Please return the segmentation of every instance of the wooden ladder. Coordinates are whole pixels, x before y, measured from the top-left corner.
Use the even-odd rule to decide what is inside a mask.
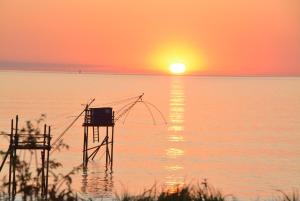
[[[93,127],[93,142],[99,142],[99,127]]]

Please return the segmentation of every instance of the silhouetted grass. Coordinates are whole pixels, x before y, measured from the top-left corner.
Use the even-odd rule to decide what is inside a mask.
[[[299,190],[298,192],[295,188],[291,193],[287,193],[281,190],[277,190],[278,194],[279,193],[277,197],[270,200],[271,201],[300,201]]]
[[[193,186],[189,186],[177,187],[175,191],[172,191],[164,190],[158,193],[157,192],[156,187],[152,187],[151,189],[147,190],[142,193],[138,195],[131,195],[127,192],[124,192],[121,197],[117,195],[116,198],[117,201],[238,201],[241,199],[238,199],[232,195],[225,195],[211,186],[209,186],[206,181],[200,184],[202,185]],[[277,190],[278,193],[276,197],[274,197],[267,199],[260,199],[263,201],[300,201],[299,191],[295,190],[294,189],[291,193],[287,193],[280,190]],[[259,201],[259,199],[255,201]]]
[[[116,199],[119,201],[218,201],[237,200],[231,195],[224,195],[219,191],[212,187],[213,186],[208,185],[206,181],[205,181],[195,186],[189,186],[187,185],[182,187],[178,186],[175,190],[173,189],[172,191],[168,190],[164,190],[158,193],[157,192],[156,186],[155,186],[139,195],[128,195],[130,194],[126,192],[121,196],[116,195]]]

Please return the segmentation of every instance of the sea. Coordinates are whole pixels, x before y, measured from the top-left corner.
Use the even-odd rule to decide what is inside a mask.
[[[132,194],[139,194],[154,186],[159,190],[170,190],[187,185],[201,185],[206,182],[225,195],[233,195],[240,200],[254,200],[274,197],[278,195],[278,190],[289,192],[300,189],[300,77],[228,77],[129,75],[86,73],[40,72],[18,71],[0,71],[0,131],[10,133],[11,121],[18,114],[21,128],[29,120],[35,123],[42,113],[46,115],[45,123],[51,127],[52,142],[62,133],[64,142],[69,145],[69,149],[54,152],[50,158],[61,162],[64,167],[54,170],[66,174],[82,163],[83,152],[84,116],[80,115],[90,101],[96,99],[90,107],[112,107],[115,112],[116,123],[114,129],[114,138],[113,167],[108,169],[105,163],[105,147],[101,148],[93,160],[89,162],[87,169],[78,171],[73,175],[72,186],[81,196],[101,200],[110,200],[117,195],[121,195],[125,192]],[[99,128],[100,142],[93,142],[92,130],[89,131],[89,147],[97,146],[105,138],[106,132],[105,128]],[[0,149],[6,151],[9,145],[9,141],[0,135]],[[132,105],[142,93],[142,100],[137,101],[133,107],[122,113],[122,109]],[[0,174],[1,178],[8,173],[7,164]],[[64,130],[79,116],[78,120],[63,134]],[[40,166],[39,156],[35,165]]]

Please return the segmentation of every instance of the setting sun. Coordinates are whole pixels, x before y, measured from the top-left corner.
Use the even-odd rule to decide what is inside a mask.
[[[171,72],[171,73],[176,74],[182,74],[186,71],[186,67],[185,64],[181,63],[172,63],[169,68]]]
[[[167,40],[159,45],[150,53],[148,58],[149,66],[149,70],[155,71],[158,73],[180,75],[178,74],[190,75],[195,74],[199,74],[205,70],[206,60],[203,55],[205,55],[201,52],[201,48],[193,45],[188,41],[182,41],[178,39],[177,41],[169,41]]]

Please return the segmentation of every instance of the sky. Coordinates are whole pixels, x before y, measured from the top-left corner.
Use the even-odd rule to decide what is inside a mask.
[[[289,75],[296,76],[300,75],[300,0],[294,0],[167,0],[32,0],[0,0],[0,69],[15,69],[19,70],[30,69],[37,70],[92,71],[122,73],[154,73],[163,74],[168,73],[168,66],[174,62],[185,63],[187,70],[187,74],[198,75]]]

